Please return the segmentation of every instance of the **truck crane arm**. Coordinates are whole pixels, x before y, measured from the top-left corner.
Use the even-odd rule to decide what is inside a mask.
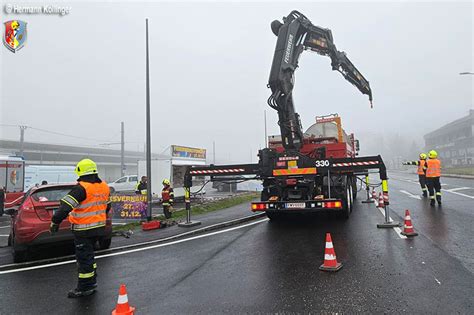
[[[268,100],[269,106],[276,110],[279,116],[279,123],[284,149],[292,151],[298,151],[302,145],[303,139],[303,133],[299,116],[295,111],[292,96],[294,84],[294,72],[298,66],[298,58],[304,50],[312,50],[319,54],[330,58],[332,69],[341,73],[345,79],[358,88],[361,93],[368,95],[372,104],[372,92],[369,83],[347,57],[344,52],[338,51],[334,43],[331,30],[315,26],[302,14],[297,11],[292,11],[288,16],[283,18],[283,23],[277,20],[271,23],[272,32],[277,36],[277,42],[273,59],[268,86],[273,92]]]

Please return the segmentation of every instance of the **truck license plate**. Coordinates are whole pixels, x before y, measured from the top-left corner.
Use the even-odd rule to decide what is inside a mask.
[[[286,203],[286,208],[305,208],[305,204],[304,202],[301,202],[297,203]]]

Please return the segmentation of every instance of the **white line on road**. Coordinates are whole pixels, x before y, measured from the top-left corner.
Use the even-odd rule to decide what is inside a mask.
[[[95,259],[99,259],[109,257],[122,255],[152,249],[168,246],[185,242],[193,240],[211,236],[228,232],[244,228],[250,226],[268,221],[268,218],[243,225],[219,231],[213,232],[184,239],[180,240],[173,241],[168,243],[160,244],[134,249],[119,252],[96,256]],[[25,271],[39,269],[68,264],[75,263],[76,261],[75,259],[66,261],[48,264],[42,265],[23,268],[8,270],[4,271],[0,271],[0,274],[5,274]]]
[[[1,226],[0,229],[6,228],[10,228],[10,226]]]
[[[452,192],[460,190],[474,189],[474,188],[470,187],[459,187],[457,188],[447,189],[447,191]]]
[[[441,284],[441,282],[439,280],[435,278],[435,280],[440,286]]]
[[[0,235],[0,237],[8,237],[10,235]]]
[[[416,199],[421,200],[421,197],[420,196],[411,194],[411,193],[404,190],[401,190],[399,191],[407,195],[412,198]]]
[[[443,191],[454,194],[458,195],[472,199],[474,199],[474,196],[467,195],[462,193],[460,193],[456,191],[448,190],[444,189],[440,189]]]
[[[406,239],[407,237],[401,234],[402,231],[401,230],[399,227],[395,227],[392,229],[394,229],[398,236],[402,239]],[[385,211],[384,209],[380,207],[375,207],[380,210],[380,211],[384,217],[385,219]],[[390,217],[389,216],[389,220],[392,222],[394,220]]]

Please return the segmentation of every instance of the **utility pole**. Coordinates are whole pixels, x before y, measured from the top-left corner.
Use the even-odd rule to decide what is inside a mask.
[[[19,126],[20,128],[20,156],[23,156],[24,150],[24,131],[29,127],[25,126]]]
[[[268,148],[268,144],[267,131],[267,125],[266,114],[266,110],[264,110],[264,124],[265,132],[264,130],[265,140],[265,148]]]
[[[216,162],[215,156],[216,158],[215,149],[215,141],[213,141],[213,164],[217,163]]]
[[[151,221],[152,217],[152,196],[151,173],[151,132],[150,109],[150,93],[149,70],[149,50],[148,21],[148,17],[146,20],[146,161],[147,169],[146,171],[148,180],[147,181],[147,208],[148,212],[147,221]]]
[[[125,143],[124,138],[124,122],[121,122],[121,176],[122,178],[125,174],[125,169],[124,152],[124,147]]]

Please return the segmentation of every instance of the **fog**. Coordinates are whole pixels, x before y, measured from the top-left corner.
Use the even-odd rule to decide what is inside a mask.
[[[276,41],[269,24],[296,9],[306,15],[314,24],[331,29],[337,49],[345,51],[353,63],[370,82],[374,97],[374,108],[370,109],[369,100],[338,73],[331,70],[329,59],[310,52],[304,52],[297,70],[294,97],[297,110],[301,116],[304,130],[312,124],[316,115],[340,113],[345,129],[360,139],[362,154],[399,155],[404,158],[415,158],[423,147],[423,135],[455,119],[465,116],[473,105],[473,76],[460,76],[459,72],[473,70],[473,2],[382,2],[301,2],[275,2],[178,2],[110,2],[104,3],[82,2],[60,2],[71,7],[71,13],[63,17],[52,15],[7,14],[2,10],[2,22],[16,18],[28,22],[28,38],[25,47],[13,54],[2,46],[0,50],[1,74],[0,139],[19,139],[19,124],[39,128],[25,131],[25,141],[87,146],[120,142],[120,122],[125,121],[126,150],[143,150],[145,139],[145,18],[149,17],[152,124],[152,148],[156,154],[173,144],[205,148],[212,156],[212,142],[216,143],[216,159],[222,163],[237,163],[256,162],[256,151],[265,145],[264,132],[264,110],[267,117],[268,134],[278,134],[277,113],[265,104],[270,92],[266,86]],[[38,129],[75,136],[82,139],[45,132]]]

